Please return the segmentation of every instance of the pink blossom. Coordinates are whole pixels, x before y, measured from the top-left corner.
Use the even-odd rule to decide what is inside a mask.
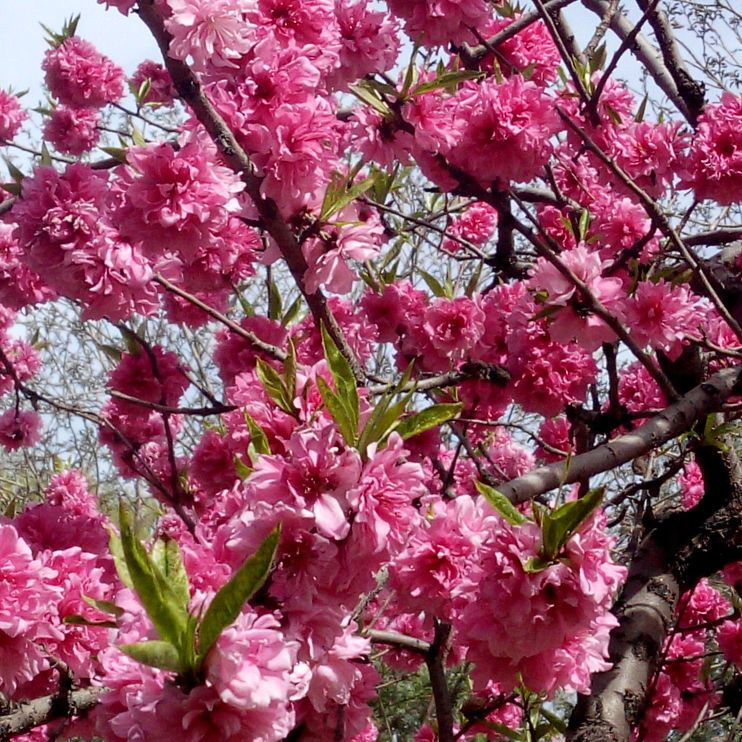
[[[459,43],[463,41],[476,42],[476,38],[469,29],[484,26],[491,17],[491,10],[485,0],[390,0],[389,5],[391,11],[403,20],[406,33],[414,40],[430,46],[444,45],[450,42]]]
[[[176,406],[181,396],[190,383],[176,355],[157,346],[153,346],[147,353],[143,348],[140,352],[123,354],[115,369],[109,374],[108,383],[110,388],[142,401],[171,406]],[[146,417],[151,413],[147,407],[117,400],[117,403],[126,405],[125,409],[131,414],[138,414]]]
[[[170,144],[164,143],[131,148],[127,152],[128,165],[115,183],[115,188],[121,199],[114,218],[124,236],[142,243],[147,254],[157,257],[162,254],[165,245],[179,253],[187,264],[196,259],[201,243],[211,240],[227,222],[229,215],[240,211],[236,196],[244,187],[237,174],[229,168],[213,163],[214,147],[191,136],[177,151]]]
[[[447,155],[452,163],[486,186],[495,181],[527,181],[535,177],[551,153],[550,137],[558,131],[560,123],[552,101],[534,82],[525,82],[519,75],[499,83],[489,78],[479,84],[465,83],[456,95],[457,105],[455,118],[460,120],[462,129],[458,142]]]
[[[543,421],[539,429],[539,435],[543,442],[558,451],[565,452],[561,455],[549,450],[545,447],[540,445],[537,452],[540,458],[547,462],[552,462],[566,457],[569,453],[574,451],[574,445],[571,440],[570,431],[571,426],[565,416],[560,416]]]
[[[471,205],[459,216],[454,219],[447,229],[447,233],[463,239],[477,246],[485,245],[493,235],[498,222],[498,215],[496,210],[487,204],[480,202],[476,202]],[[444,249],[455,252],[461,249],[460,243],[451,239],[446,239],[443,244]]]
[[[42,421],[37,412],[13,409],[9,409],[0,415],[0,443],[6,451],[34,445],[39,442],[41,435]]]
[[[44,641],[60,639],[62,634],[51,624],[57,617],[57,604],[62,595],[62,589],[52,584],[57,573],[33,557],[29,547],[12,525],[0,525],[0,688],[7,694],[12,696],[20,684],[31,680],[48,666],[47,654],[42,651]]]
[[[717,640],[726,660],[734,664],[740,669],[742,666],[742,624],[739,620],[733,621],[730,620],[723,623],[719,628],[717,634]]]
[[[672,186],[676,174],[680,168],[690,139],[678,122],[655,124],[644,121],[637,123],[633,123],[617,132],[614,145],[618,163],[624,170],[641,188],[654,197],[658,197]]]
[[[340,0],[335,0],[335,11],[341,45],[339,53],[339,65],[330,75],[329,85],[335,89],[345,87],[348,83],[356,81],[373,72],[384,72],[392,68],[396,60],[400,46],[398,25],[396,20],[381,12],[370,9],[367,0],[359,0],[353,4]]]
[[[307,262],[308,269],[304,277],[305,288],[310,293],[315,293],[321,285],[336,293],[344,294],[351,291],[356,275],[346,262],[351,259],[361,262],[372,259],[378,255],[380,243],[384,240],[384,228],[373,211],[354,204],[345,208],[329,223],[322,228],[319,237],[307,239],[302,245],[302,251]]]
[[[72,35],[57,47],[48,50],[45,54],[42,66],[46,74],[45,81],[51,93],[63,104],[71,106],[100,108],[107,103],[116,101],[123,96],[124,72],[106,57],[100,54],[91,43]]]
[[[681,489],[682,506],[686,509],[690,509],[699,503],[702,498],[704,493],[704,482],[702,473],[700,468],[695,461],[688,461],[684,466],[682,472],[678,478],[678,482]]]
[[[208,680],[213,685],[222,701],[240,710],[259,709],[277,716],[291,717],[288,702],[298,692],[291,675],[296,663],[297,643],[287,642],[280,630],[280,625],[274,616],[268,614],[260,616],[251,612],[243,612],[234,624],[223,631],[207,659],[206,670]],[[287,717],[285,721],[273,721],[274,726],[282,725],[291,726]]]
[[[207,3],[196,0],[167,0],[171,12],[164,25],[172,36],[169,52],[172,57],[180,60],[193,59],[196,69],[203,69],[211,65],[217,67],[236,68],[238,59],[248,51],[253,42],[249,24],[245,22],[245,13],[252,5],[246,0],[211,0]]]
[[[636,361],[620,369],[618,388],[618,396],[620,403],[626,407],[628,411],[633,412],[644,410],[658,409],[664,407],[667,403],[665,395],[656,382],[650,375],[645,366]]]
[[[561,61],[560,55],[545,24],[541,20],[530,24],[515,35],[497,44],[497,56],[487,53],[480,63],[484,69],[491,70],[496,65],[504,76],[529,73],[529,78],[540,85],[555,80],[557,76],[556,70]],[[522,16],[516,13],[512,18],[498,18],[490,20],[485,27],[478,29],[484,39],[490,39]]]
[[[549,690],[566,679],[554,682],[554,653],[581,635],[594,634],[596,621],[603,621],[609,629],[608,611],[615,591],[625,575],[625,568],[615,565],[610,558],[611,541],[602,531],[602,519],[597,518],[569,541],[565,548],[567,557],[539,571],[528,571],[523,567],[529,557],[538,555],[541,545],[540,529],[534,523],[512,526],[503,522],[482,554],[482,577],[475,596],[464,609],[458,628],[469,647],[468,658],[476,663],[475,678],[493,679],[506,689],[514,686],[518,673],[523,674],[523,680],[532,690]],[[608,630],[601,632],[600,646],[591,650],[602,665],[607,649]],[[572,686],[585,690],[585,675]]]
[[[484,315],[480,308],[470,299],[466,297],[458,297],[454,299],[438,298],[433,301],[425,311],[423,323],[424,330],[428,333],[432,344],[439,352],[447,354],[462,353],[473,347],[484,332]]]
[[[23,259],[23,251],[18,241],[17,230],[14,224],[0,223],[0,305],[16,310],[29,305],[40,303],[54,296],[53,290],[34,272],[26,265]]]
[[[45,495],[48,503],[55,506],[60,506],[72,514],[80,516],[94,517],[98,516],[96,497],[89,491],[87,481],[82,472],[71,469],[53,475],[45,491]]]
[[[58,151],[74,155],[79,155],[90,150],[97,144],[100,134],[98,127],[100,120],[100,116],[97,110],[89,108],[77,108],[66,106],[57,106],[46,121],[43,130],[45,139],[53,145]]]
[[[0,142],[5,141],[10,141],[15,137],[27,115],[21,106],[18,97],[0,89]]]
[[[640,281],[633,296],[624,302],[624,310],[628,327],[632,336],[642,346],[647,345],[668,352],[672,358],[680,352],[683,342],[687,337],[697,335],[703,316],[698,300],[689,290],[685,284],[672,286],[661,279],[655,283],[650,281]]]
[[[712,199],[723,206],[739,202],[742,189],[742,98],[725,92],[719,103],[707,106],[699,119],[688,160],[689,183],[694,189],[697,199]]]
[[[547,307],[564,307],[552,315],[548,333],[555,341],[567,343],[573,340],[590,353],[600,347],[601,343],[615,340],[615,333],[602,319],[584,308],[585,299],[572,282],[555,265],[543,258],[539,258],[527,284],[528,288],[545,294],[544,303]],[[583,243],[560,255],[561,262],[582,282],[593,297],[620,319],[620,301],[623,296],[623,287],[621,279],[602,276],[607,266],[596,253],[590,252]],[[536,294],[540,300],[542,294]]]

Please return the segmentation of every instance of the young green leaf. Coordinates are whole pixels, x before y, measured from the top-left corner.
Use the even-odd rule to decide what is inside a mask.
[[[259,379],[269,397],[283,410],[292,415],[296,414],[293,404],[293,400],[290,395],[283,380],[276,370],[262,359],[258,358],[256,365],[256,372]]]
[[[104,628],[117,628],[117,624],[113,621],[109,620],[90,620],[79,614],[74,614],[63,617],[63,624],[80,625],[91,627]]]
[[[346,443],[352,446],[356,444],[357,430],[357,425],[354,424],[347,406],[343,402],[339,396],[334,393],[324,378],[317,376],[317,386],[324,404],[337,426]]]
[[[513,525],[520,525],[527,520],[525,516],[501,493],[492,487],[478,480],[475,484],[477,489],[485,498],[489,503],[505,520]]]
[[[243,607],[264,584],[270,572],[280,538],[280,527],[275,527],[258,549],[217,593],[205,613],[197,630],[198,640],[198,658],[201,663],[224,629],[235,621]]]
[[[255,464],[258,456],[271,453],[269,442],[267,436],[263,430],[249,413],[245,409],[244,416],[251,438],[248,451],[253,465]]]
[[[99,600],[83,594],[82,598],[84,602],[102,612],[118,617],[124,614],[124,610],[112,602],[104,600]]]
[[[604,488],[597,488],[590,491],[580,499],[568,502],[553,511],[544,515],[542,522],[542,555],[546,560],[550,561],[555,559],[564,545],[569,539],[600,505],[603,497]]]
[[[357,435],[360,412],[360,405],[356,380],[350,363],[340,351],[324,324],[322,324],[321,329],[323,347],[326,360],[334,381],[337,395],[340,401],[346,409],[352,431],[352,436],[349,442],[354,441]]]
[[[190,600],[190,593],[188,577],[184,565],[180,548],[175,540],[166,536],[155,541],[150,555],[153,563],[160,571],[172,589],[175,595],[186,610]]]
[[[167,641],[155,640],[122,645],[118,647],[121,651],[139,663],[152,667],[178,673],[186,672],[186,668],[183,664],[175,647]]]
[[[181,650],[184,646],[188,611],[161,572],[152,562],[143,546],[135,537],[132,531],[131,517],[122,504],[120,508],[120,521],[121,545],[126,565],[135,591],[153,625],[162,639],[169,642]]]
[[[451,404],[436,404],[421,411],[413,414],[402,420],[396,428],[396,432],[404,439],[417,435],[427,430],[438,426],[455,418],[461,411],[463,405],[460,403],[453,403]]]

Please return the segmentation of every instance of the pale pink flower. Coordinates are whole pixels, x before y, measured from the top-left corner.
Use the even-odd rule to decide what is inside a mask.
[[[206,663],[206,677],[225,703],[242,710],[259,709],[286,716],[290,714],[289,701],[297,692],[291,675],[296,663],[297,643],[288,641],[281,632],[279,621],[271,614],[260,615],[247,610],[239,616],[236,622],[224,630],[209,654]]]
[[[124,71],[106,57],[100,54],[90,42],[71,36],[57,47],[47,50],[41,65],[46,74],[45,81],[51,93],[62,103],[70,106],[99,108],[108,103],[116,101],[123,96]]]
[[[702,471],[695,461],[688,461],[684,466],[682,472],[678,478],[678,483],[681,489],[681,498],[682,504],[685,509],[690,509],[699,503],[702,498],[704,493],[704,483]]]
[[[723,623],[719,628],[717,634],[717,640],[726,660],[734,664],[739,668],[742,668],[742,624],[739,620],[733,621],[730,620]]]

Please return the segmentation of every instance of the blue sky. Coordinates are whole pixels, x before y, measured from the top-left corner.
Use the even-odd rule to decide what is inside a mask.
[[[29,89],[30,93],[24,102],[33,106],[43,97],[42,88],[43,75],[40,64],[47,46],[44,40],[45,33],[38,23],[43,23],[53,30],[60,30],[66,18],[78,13],[82,15],[78,29],[78,35],[91,41],[104,53],[130,73],[143,58],[158,59],[158,50],[143,24],[136,16],[124,17],[116,9],[107,10],[95,0],[26,0],[22,3],[12,3],[8,0],[0,0],[0,6],[5,6],[0,14],[0,88],[18,90]]]

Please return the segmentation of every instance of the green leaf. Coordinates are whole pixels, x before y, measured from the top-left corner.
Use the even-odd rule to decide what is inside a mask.
[[[262,359],[258,358],[256,365],[256,372],[259,379],[269,397],[283,410],[293,416],[297,413],[293,404],[293,400],[283,380],[276,370]]]
[[[421,411],[413,414],[401,421],[396,430],[403,439],[406,439],[419,434],[427,430],[438,426],[453,419],[460,414],[463,405],[460,403],[453,403],[451,404],[436,404]]]
[[[492,487],[478,480],[475,484],[477,489],[485,498],[494,509],[508,522],[513,525],[520,525],[528,520],[521,512],[509,501],[507,497]]]
[[[366,81],[349,85],[349,90],[362,101],[384,116],[390,115],[391,111],[388,105],[381,99],[376,91],[369,87]]]
[[[447,295],[444,286],[431,274],[421,269],[418,269],[418,273],[423,279],[435,297],[446,297]]]
[[[283,311],[281,294],[271,276],[269,284],[268,299],[268,316],[270,320],[278,321],[282,315]]]
[[[354,184],[336,174],[331,180],[327,188],[319,216],[320,222],[326,222],[350,203],[373,187],[376,175],[373,171],[370,176]]]
[[[100,147],[100,149],[114,159],[122,163],[127,163],[127,149],[122,147],[110,147]]]
[[[339,396],[334,393],[324,378],[318,376],[316,382],[319,391],[324,404],[337,426],[341,434],[348,445],[354,446],[356,442],[357,432],[357,427],[354,426],[347,407],[342,401]]]
[[[139,663],[152,667],[178,673],[185,672],[187,668],[183,666],[176,648],[168,642],[155,640],[122,645],[118,647],[121,651]]]
[[[130,514],[125,509],[122,502],[120,509],[120,521],[121,545],[126,565],[135,591],[153,625],[162,639],[169,642],[181,651],[185,651],[185,632],[188,614],[180,599],[157,566],[152,562],[143,546],[133,534]]]
[[[134,584],[129,573],[120,539],[118,535],[112,530],[109,533],[109,550],[112,556],[116,570],[121,581],[125,586],[133,590]]]
[[[153,563],[161,572],[176,596],[186,611],[190,600],[190,593],[188,577],[184,565],[180,548],[176,541],[166,536],[155,541],[150,555]]]
[[[296,397],[296,388],[297,362],[295,345],[293,339],[289,337],[287,343],[287,354],[284,363],[284,369],[283,378],[285,387],[292,400]]]
[[[270,572],[280,539],[280,526],[273,529],[254,554],[247,560],[224,586],[218,591],[205,613],[197,630],[198,640],[198,653],[199,665],[205,657],[224,629],[235,621],[243,607],[264,584]]]
[[[235,457],[233,461],[234,466],[237,474],[239,478],[243,481],[252,473],[252,469],[244,462],[238,457]]]
[[[432,91],[438,89],[444,89],[451,93],[455,92],[459,84],[467,80],[480,79],[485,76],[483,72],[472,70],[459,70],[457,71],[448,71],[444,72],[433,79],[419,85],[411,92],[411,97],[415,97]]]
[[[265,432],[249,413],[245,409],[244,416],[250,435],[250,443],[248,449],[248,454],[253,465],[256,463],[258,456],[271,453],[269,442]]]
[[[591,74],[603,69],[607,58],[606,45],[604,41],[597,48],[589,60],[589,70]]]
[[[74,614],[63,617],[63,624],[80,625],[91,627],[106,628],[117,628],[117,624],[113,621],[109,620],[90,620],[79,614]]]
[[[577,500],[568,502],[551,512],[544,515],[542,522],[542,537],[543,557],[550,561],[555,559],[564,545],[578,528],[588,519],[601,503],[603,498],[604,488],[597,488],[589,491],[584,497]]]
[[[357,436],[360,413],[360,405],[356,380],[349,362],[341,352],[323,323],[321,327],[322,341],[325,356],[335,384],[337,396],[342,404],[346,409],[351,430],[351,438],[347,441],[352,444]]]
[[[526,573],[538,573],[548,568],[554,562],[551,560],[547,560],[537,556],[532,556],[527,559],[525,563],[523,563],[523,568]]]
[[[635,116],[635,121],[640,124],[644,119],[646,112],[648,101],[648,94],[645,94]]]
[[[82,598],[84,602],[102,612],[118,617],[124,614],[124,610],[112,602],[104,600],[99,600],[83,594]]]

